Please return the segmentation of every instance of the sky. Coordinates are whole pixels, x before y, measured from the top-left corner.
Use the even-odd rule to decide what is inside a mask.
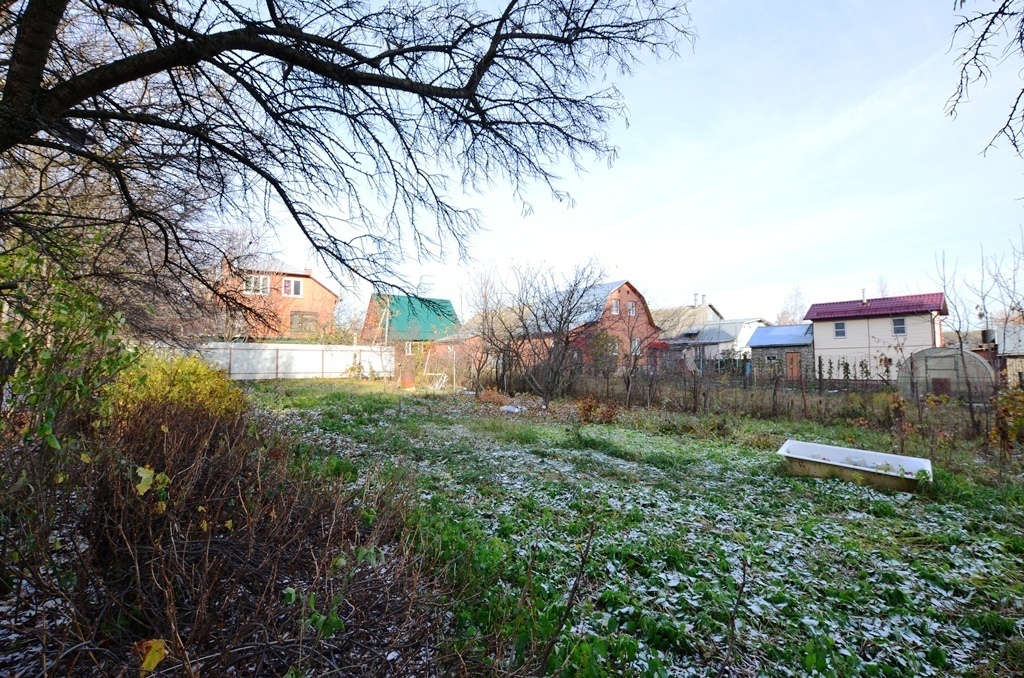
[[[645,63],[629,78],[609,77],[622,92],[630,114],[609,130],[620,155],[611,167],[596,162],[582,174],[569,173],[560,185],[573,196],[573,207],[556,201],[539,185],[528,197],[533,210],[527,217],[506,186],[461,201],[481,211],[484,228],[468,241],[473,261],[407,265],[405,274],[424,283],[423,294],[451,299],[465,314],[467,273],[474,268],[541,263],[563,271],[591,258],[600,262],[610,279],[630,279],[654,308],[694,303],[694,294],[703,295],[727,317],[775,317],[788,294],[798,286],[809,303],[877,296],[882,280],[890,295],[937,291],[936,257],[943,254],[965,274],[978,270],[980,257],[1006,252],[1024,224],[1024,162],[1003,142],[985,151],[1021,88],[1021,64],[1011,60],[998,65],[990,82],[976,84],[955,117],[947,115],[947,103],[958,81],[952,3],[931,0],[824,2],[818,0],[691,0],[689,7],[697,39],[671,60]],[[283,257],[296,263],[310,256],[293,237],[284,235]],[[347,297],[366,298],[368,288],[344,293]]]

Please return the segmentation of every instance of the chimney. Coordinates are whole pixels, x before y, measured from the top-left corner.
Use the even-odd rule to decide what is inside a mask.
[[[866,288],[862,288],[862,304],[866,305],[867,303],[866,292]]]
[[[313,271],[312,270],[311,268],[306,268],[305,271],[306,275],[307,275],[311,276]]]
[[[706,295],[702,295],[701,298],[701,305],[707,304],[706,303]]]
[[[698,293],[694,293],[694,300],[693,305],[696,306],[698,305]]]

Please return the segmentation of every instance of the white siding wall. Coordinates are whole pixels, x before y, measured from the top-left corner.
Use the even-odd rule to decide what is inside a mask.
[[[850,364],[853,378],[860,378],[860,363],[866,360],[871,371],[871,379],[881,379],[886,375],[881,358],[886,357],[892,361],[888,377],[894,380],[900,364],[913,353],[922,349],[941,345],[941,333],[937,333],[936,313],[896,316],[905,319],[906,334],[902,336],[893,335],[893,317],[880,317],[838,320],[846,324],[846,338],[835,338],[834,325],[837,320],[814,320],[814,345],[816,366],[820,355],[826,367],[830,358],[835,366],[843,359]],[[840,370],[834,367],[834,378],[842,378]]]

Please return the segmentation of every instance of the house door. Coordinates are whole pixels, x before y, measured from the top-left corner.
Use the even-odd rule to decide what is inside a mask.
[[[801,374],[801,354],[798,352],[786,352],[786,379],[792,381],[799,381]]]

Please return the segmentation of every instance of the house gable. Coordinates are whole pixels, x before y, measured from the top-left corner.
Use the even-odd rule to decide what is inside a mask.
[[[419,298],[399,295],[381,295],[373,294],[370,300],[365,318],[361,335],[363,342],[388,343],[395,341],[405,341],[414,342],[438,340],[450,336],[459,330],[459,322],[451,301],[446,299]]]

